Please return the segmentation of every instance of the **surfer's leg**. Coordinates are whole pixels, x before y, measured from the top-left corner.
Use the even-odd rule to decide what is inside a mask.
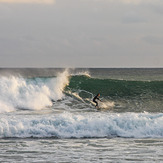
[[[92,101],[97,104],[96,105],[95,107],[98,107],[98,102],[94,100]]]
[[[99,102],[95,101],[96,105],[95,107],[98,107],[98,103]]]

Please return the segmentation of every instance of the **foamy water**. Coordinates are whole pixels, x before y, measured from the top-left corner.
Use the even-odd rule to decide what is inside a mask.
[[[37,115],[23,115],[25,116],[19,115],[1,115],[0,122],[0,138],[11,137],[27,138],[34,137],[38,137],[42,138],[46,137],[67,138],[81,138],[88,137],[86,138],[111,137],[123,137],[130,138],[128,137],[140,138],[144,138],[148,137],[155,138],[163,138],[163,113],[158,114],[140,113],[127,113],[121,114],[113,113],[109,114],[101,113],[93,112],[95,113],[79,113],[81,114],[65,112],[61,114],[55,114],[49,115],[51,114]]]

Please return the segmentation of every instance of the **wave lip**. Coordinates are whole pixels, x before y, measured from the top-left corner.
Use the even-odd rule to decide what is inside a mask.
[[[94,113],[88,114],[85,113],[78,115],[66,112],[59,115],[55,115],[43,117],[30,117],[20,118],[14,117],[10,118],[8,117],[4,117],[0,119],[0,137],[3,138],[12,138],[10,137],[27,138],[33,137],[40,138],[52,137],[59,138],[94,138],[109,137],[144,138],[163,138],[163,113],[156,114],[142,113],[126,113],[120,114],[114,113],[106,115],[102,113]]]

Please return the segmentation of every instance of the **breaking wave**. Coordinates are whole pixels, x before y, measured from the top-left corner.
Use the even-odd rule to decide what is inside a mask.
[[[73,113],[64,112],[64,113],[58,115],[34,116],[25,116],[18,119],[16,116],[8,117],[4,117],[0,119],[0,138],[8,138],[12,137],[25,138],[33,137],[40,138],[52,137],[57,138],[90,138],[113,137],[135,137],[133,138],[159,137],[157,138],[163,137],[163,113],[156,114],[142,113],[130,113],[122,114],[114,113],[110,114],[92,113],[73,114]]]
[[[63,73],[59,73],[57,77],[49,78],[27,78],[12,76],[8,77],[4,77],[4,76],[0,77],[0,113],[3,112],[8,112],[13,111],[17,109],[24,109],[39,110],[46,107],[52,106],[52,100],[57,100],[62,99],[64,95],[63,92],[64,87],[69,83],[68,77],[68,73],[69,72],[65,71]]]
[[[163,81],[136,81],[118,80],[108,79],[92,78],[88,72],[81,72],[74,74],[69,74],[68,70],[66,70],[56,76],[52,77],[39,77],[27,78],[19,76],[0,76],[0,113],[7,112],[15,111],[19,109],[39,110],[44,109],[48,107],[52,107],[54,101],[61,100],[70,96],[71,98],[79,100],[82,105],[82,109],[89,106],[86,104],[91,104],[92,99],[99,91],[103,99],[103,103],[101,104],[101,108],[114,107],[114,111],[123,112],[129,112],[127,111],[136,112],[141,112],[145,111],[150,112],[163,112],[163,105],[162,101],[163,97]],[[74,106],[73,101],[71,105]],[[62,100],[60,103],[62,104]]]

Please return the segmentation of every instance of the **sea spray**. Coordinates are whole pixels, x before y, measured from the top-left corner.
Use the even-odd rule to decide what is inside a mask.
[[[65,86],[67,86],[69,83],[69,76],[68,69],[67,69],[62,73],[60,73],[57,75],[56,82],[54,85],[54,92],[53,97],[56,99],[61,99],[63,97],[63,93]]]
[[[69,80],[68,79],[68,72],[66,69],[63,73],[59,73],[57,77],[49,78],[24,78],[20,76],[11,76],[7,77],[1,76],[0,79],[0,113],[13,111],[17,109],[22,109],[39,110],[44,108],[48,106],[52,106],[52,100],[56,101],[57,100],[62,99],[64,95],[63,92],[65,86],[68,85]]]

